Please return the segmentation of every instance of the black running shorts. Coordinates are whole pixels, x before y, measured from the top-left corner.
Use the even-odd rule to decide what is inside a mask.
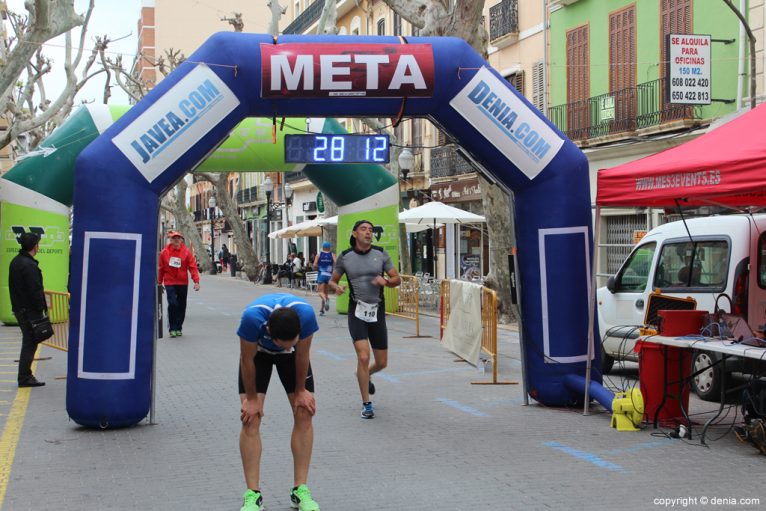
[[[355,316],[356,302],[353,300],[349,300],[348,321],[348,327],[353,342],[368,339],[372,348],[379,350],[387,350],[388,344],[387,329],[385,319],[385,305],[382,301],[378,311],[377,322],[371,323],[363,321]]]
[[[296,376],[295,352],[287,354],[273,354],[262,352],[258,352],[255,358],[256,380],[256,389],[259,394],[266,394],[272,374],[272,368],[276,366],[278,375],[283,387],[287,394],[295,393]],[[314,393],[314,381],[311,366],[309,365],[307,378],[305,384],[305,388],[310,392]],[[240,395],[245,393],[241,372],[238,368],[238,385]]]

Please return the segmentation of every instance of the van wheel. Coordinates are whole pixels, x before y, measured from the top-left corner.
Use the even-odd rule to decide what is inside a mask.
[[[601,350],[602,374],[607,375],[605,374],[610,374],[612,370],[614,365],[615,359],[606,353],[602,345]]]
[[[725,375],[720,364],[714,366],[715,361],[709,352],[699,351],[694,353],[692,367],[693,373],[706,369],[694,377],[692,382],[694,390],[701,400],[715,402],[719,401],[721,388]]]

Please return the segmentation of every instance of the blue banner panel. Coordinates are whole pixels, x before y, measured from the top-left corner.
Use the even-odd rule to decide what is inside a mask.
[[[586,337],[588,329],[588,301],[581,297],[587,297],[590,284],[590,266],[588,233],[586,228],[571,227],[560,229],[544,229],[540,232],[543,249],[543,281],[544,289],[543,298],[544,318],[547,311],[544,330],[545,353],[550,361],[565,362],[583,361],[587,359],[587,344],[571,334],[577,332]],[[562,342],[568,339],[572,342]]]
[[[81,377],[96,379],[131,379],[135,377],[136,313],[134,306],[137,301],[138,285],[138,247],[141,239],[120,233],[99,233],[99,238],[90,233],[86,238],[83,286],[84,305],[81,314],[85,321],[81,325],[80,361],[78,373]],[[104,288],[109,290],[108,300],[99,290]],[[107,336],[110,342],[101,341]]]

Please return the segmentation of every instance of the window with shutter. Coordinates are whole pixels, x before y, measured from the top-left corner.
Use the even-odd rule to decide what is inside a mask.
[[[412,152],[415,154],[421,153],[423,144],[423,119],[418,119],[415,118],[411,119],[412,133],[412,140],[413,148]]]
[[[589,28],[587,24],[570,30],[566,34],[567,74],[567,135],[573,139],[580,139],[587,138],[590,123],[588,102],[589,94]]]
[[[385,21],[384,19],[380,19],[377,23],[377,35],[381,36],[386,34],[385,33]]]
[[[631,130],[635,129],[636,107],[636,24],[635,20],[636,12],[635,3],[625,8],[610,14],[609,19],[609,89],[614,106],[613,113],[608,111],[612,108],[599,108],[599,112],[607,111],[612,118],[610,132]]]
[[[660,0],[660,33],[660,60],[663,64],[660,68],[662,90],[660,94],[661,114],[662,123],[678,119],[692,118],[692,108],[688,106],[667,104],[665,97],[665,79],[666,39],[669,34],[692,34],[693,0]]]
[[[506,79],[520,94],[524,95],[524,75],[523,70],[514,73],[506,77]]]
[[[542,112],[544,108],[544,64],[542,60],[533,63],[532,85],[533,89],[532,97],[532,101],[535,107]]]

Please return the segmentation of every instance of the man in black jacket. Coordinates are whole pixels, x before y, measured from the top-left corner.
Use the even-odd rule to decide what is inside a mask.
[[[38,261],[34,258],[39,248],[40,237],[33,233],[25,233],[20,236],[19,241],[21,248],[18,255],[11,261],[9,269],[9,287],[12,310],[18,321],[22,334],[22,345],[19,359],[18,382],[18,387],[36,387],[45,385],[32,374],[31,367],[38,344],[34,339],[31,321],[40,318],[48,312],[44,292],[42,273],[38,266]]]

